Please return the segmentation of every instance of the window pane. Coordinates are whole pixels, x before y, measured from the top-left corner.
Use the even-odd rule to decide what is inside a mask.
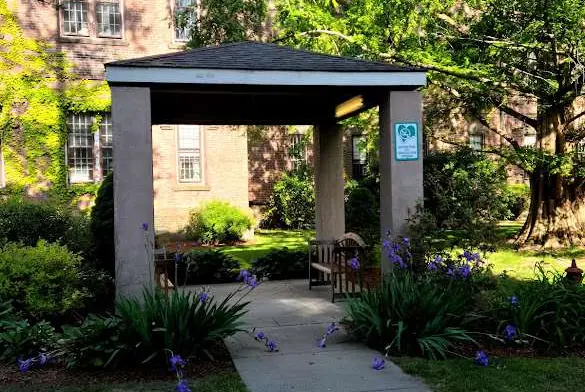
[[[87,5],[85,1],[79,0],[71,0],[63,2],[63,28],[65,34],[74,35],[87,35],[88,32],[87,27]]]
[[[523,146],[528,147],[532,147],[536,145],[536,135],[534,134],[530,134],[532,135],[525,135],[524,137]]]
[[[112,157],[113,153],[112,150],[113,142],[112,127],[112,123],[111,114],[104,114],[101,121],[100,126],[100,144],[102,159],[101,158],[102,166],[102,173],[104,177],[108,175],[113,169],[112,162]]]
[[[178,126],[178,177],[180,182],[190,182],[197,183],[202,182],[201,142],[200,126]]]
[[[104,36],[121,37],[121,14],[119,1],[115,0],[107,2],[99,2],[96,6],[96,12],[98,23],[98,35]]]
[[[175,0],[175,41],[188,41],[190,37],[192,27],[196,20],[195,5],[196,5],[195,0]]]
[[[93,133],[91,128],[93,121],[91,116],[85,114],[69,115],[67,122],[68,132],[68,165],[71,182],[76,182],[89,181],[93,180],[93,150],[94,140]]]
[[[352,136],[352,159],[361,163],[366,164],[366,153],[365,144],[366,140],[365,136],[359,135],[361,136]]]
[[[476,150],[478,151],[483,149],[483,135],[479,134],[473,134],[469,136],[469,144],[471,149]]]

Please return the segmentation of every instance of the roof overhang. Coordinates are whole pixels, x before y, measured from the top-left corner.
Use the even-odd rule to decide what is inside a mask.
[[[111,84],[143,84],[214,85],[248,85],[269,86],[273,85],[288,86],[347,86],[392,87],[399,86],[416,88],[426,85],[426,77],[425,72],[356,72],[290,71],[218,69],[184,68],[154,67],[133,67],[110,65],[106,67],[106,80]]]

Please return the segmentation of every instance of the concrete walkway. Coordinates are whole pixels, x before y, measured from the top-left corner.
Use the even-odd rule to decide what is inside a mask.
[[[387,362],[385,370],[378,371],[371,369],[372,358],[381,354],[360,344],[352,342],[344,332],[337,332],[328,339],[326,348],[317,348],[317,341],[325,332],[330,322],[338,322],[343,316],[343,302],[332,304],[328,299],[327,287],[319,287],[309,292],[306,280],[277,282],[264,282],[247,297],[252,301],[249,312],[243,319],[250,327],[265,333],[267,337],[277,341],[279,352],[267,352],[263,344],[256,341],[248,334],[241,333],[225,341],[237,369],[251,392],[277,392],[284,391],[307,392],[317,391],[360,392],[409,391],[428,392],[428,388],[420,381],[403,373],[396,365]],[[232,284],[211,286],[217,298],[222,297],[235,288]]]

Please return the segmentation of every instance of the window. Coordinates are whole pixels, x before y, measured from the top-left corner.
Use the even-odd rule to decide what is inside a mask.
[[[175,18],[175,40],[183,42],[188,41],[190,37],[192,27],[195,21],[196,16],[195,12],[196,0],[175,0],[175,6],[174,10]]]
[[[112,132],[112,122],[110,113],[102,115],[98,133],[94,134],[93,128],[97,121],[94,115],[88,114],[72,114],[68,116],[67,125],[68,130],[67,157],[67,161],[69,173],[69,183],[77,183],[99,181],[112,170],[112,149],[113,145]]]
[[[575,143],[574,148],[577,159],[582,160],[584,160],[585,158],[585,140],[580,140]]]
[[[113,168],[112,164],[113,148],[112,122],[110,113],[103,116],[100,126],[100,143],[102,159],[101,166],[103,178],[111,172]]]
[[[68,164],[69,168],[70,182],[88,182],[93,180],[93,169],[94,163],[93,154],[94,140],[93,133],[91,129],[93,122],[93,118],[85,114],[80,114],[76,115],[70,115],[68,121],[68,128],[69,132],[68,143]]]
[[[88,6],[86,1],[78,0],[68,0],[63,3],[63,30],[66,35],[88,35],[88,25],[87,12]]]
[[[469,144],[470,148],[477,151],[481,151],[483,148],[484,143],[484,139],[483,134],[470,134],[469,137]]]
[[[361,179],[365,176],[366,172],[366,161],[367,157],[366,150],[366,137],[363,135],[353,135],[352,138],[352,178],[357,180]]]
[[[534,147],[536,144],[536,134],[525,134],[524,137],[523,142],[523,146],[526,147]]]
[[[299,170],[303,165],[307,163],[307,142],[305,138],[305,134],[300,133],[290,134],[290,141],[289,150],[288,154],[292,165],[292,170],[295,171]]]
[[[184,183],[203,183],[203,177],[201,153],[201,134],[199,126],[185,125],[180,125],[178,128],[178,181]]]
[[[96,7],[96,11],[98,31],[98,36],[103,37],[122,37],[122,18],[119,0],[102,1],[104,0],[97,2]]]

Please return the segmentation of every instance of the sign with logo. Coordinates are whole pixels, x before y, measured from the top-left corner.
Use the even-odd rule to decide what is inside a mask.
[[[396,123],[395,126],[394,144],[395,148],[395,159],[398,161],[402,161],[419,160],[418,123]]]

